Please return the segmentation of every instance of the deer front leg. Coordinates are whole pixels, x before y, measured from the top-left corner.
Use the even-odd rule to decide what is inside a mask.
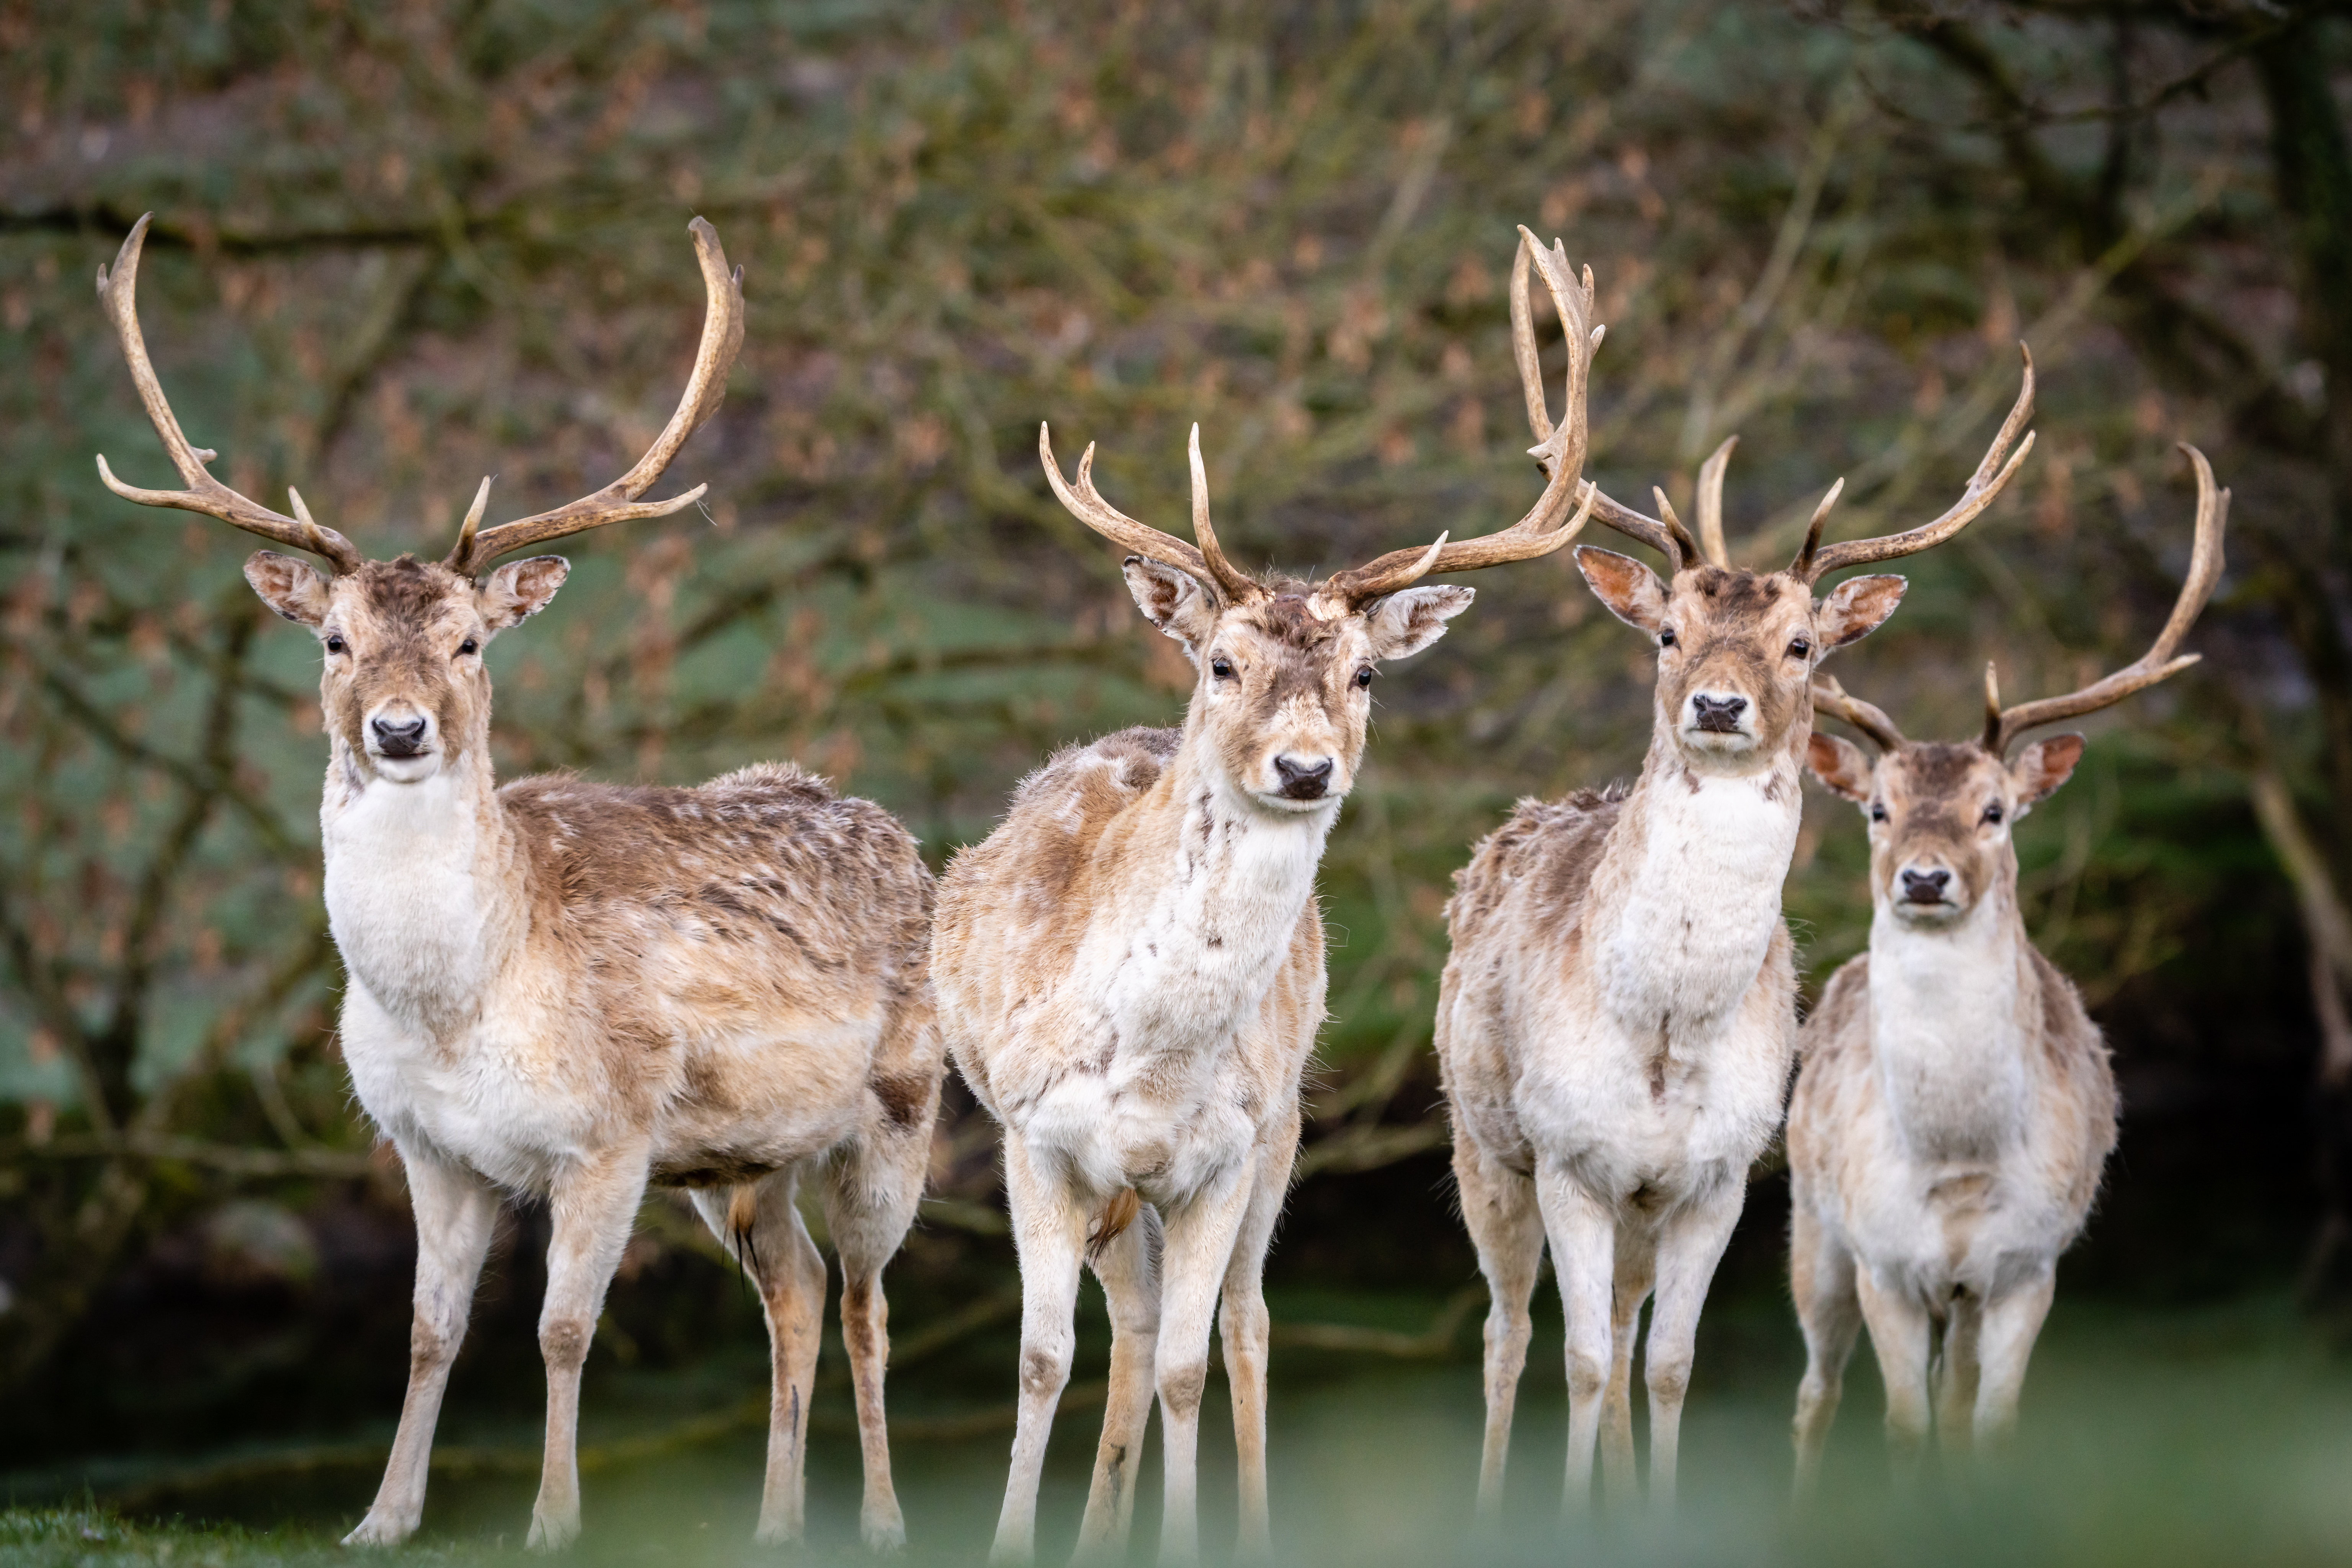
[[[1807,1348],[1807,1365],[1800,1388],[1794,1424],[1796,1456],[1794,1495],[1801,1503],[1816,1490],[1826,1440],[1841,1398],[1843,1376],[1863,1322],[1856,1292],[1854,1260],[1801,1197],[1792,1211],[1790,1281],[1801,1328]]]
[[[1979,1348],[1981,1369],[1974,1412],[1973,1433],[1978,1445],[1996,1452],[2013,1433],[2023,1383],[2032,1352],[2054,1298],[2054,1265],[1989,1302],[1982,1309]]]
[[[552,1231],[548,1261],[549,1281],[538,1331],[549,1384],[542,1476],[526,1545],[534,1550],[552,1551],[570,1544],[580,1534],[576,1444],[579,1387],[584,1362],[609,1284],[628,1239],[648,1179],[647,1152],[643,1144],[600,1152],[559,1176],[550,1192]]]
[[[1484,1331],[1484,1385],[1486,1410],[1476,1518],[1481,1531],[1492,1531],[1499,1525],[1516,1396],[1531,1338],[1530,1301],[1539,1272],[1546,1238],[1533,1179],[1488,1156],[1457,1121],[1454,1134],[1454,1162],[1464,1214],[1489,1292],[1490,1305]]]
[[[1197,1481],[1198,1418],[1205,1389],[1208,1343],[1221,1283],[1230,1263],[1255,1186],[1255,1170],[1244,1169],[1227,1175],[1166,1219],[1162,1263],[1161,1330],[1155,1369],[1164,1445],[1163,1513],[1160,1553],[1161,1563],[1191,1563],[1198,1555]]]
[[[1073,1319],[1088,1216],[1077,1198],[1059,1180],[1034,1167],[1020,1134],[1008,1125],[1003,1134],[1006,1187],[1023,1289],[1022,1345],[1016,1430],[1007,1488],[990,1557],[992,1563],[1026,1563],[1034,1560],[1035,1511],[1045,1453],[1055,1408],[1068,1379],[1074,1350]]]
[[[695,1190],[693,1204],[722,1245],[751,1277],[759,1291],[771,1343],[772,1385],[769,1441],[756,1540],[764,1544],[799,1541],[804,1523],[806,1429],[818,1355],[826,1280],[824,1261],[806,1231],[795,1201],[797,1172],[785,1169],[742,1186]],[[845,1312],[845,1339],[852,1339]]]
[[[1744,1172],[1669,1217],[1659,1233],[1656,1256],[1657,1285],[1644,1351],[1644,1372],[1651,1410],[1649,1499],[1654,1511],[1671,1510],[1675,1497],[1680,1422],[1694,1360],[1696,1328],[1711,1281],[1745,1205]]]
[[[1239,1508],[1237,1555],[1246,1562],[1269,1562],[1272,1556],[1266,1473],[1266,1378],[1271,1323],[1262,1291],[1265,1259],[1287,1192],[1301,1125],[1296,1114],[1269,1136],[1256,1171],[1246,1210],[1224,1275],[1219,1325],[1235,1430]]]
[[[1160,1226],[1157,1212],[1146,1205],[1124,1231],[1100,1249],[1092,1264],[1103,1286],[1113,1334],[1106,1413],[1076,1552],[1081,1561],[1124,1559],[1129,1537],[1142,1444],[1154,1395],[1154,1376],[1160,1313]]]
[[[1590,1512],[1596,1442],[1612,1359],[1612,1281],[1616,1222],[1609,1209],[1559,1166],[1546,1162],[1538,1166],[1536,1187],[1567,1320],[1566,1348],[1570,1405],[1570,1427],[1562,1506],[1563,1520],[1580,1522]]]
[[[390,1546],[403,1542],[418,1528],[427,1484],[430,1449],[447,1377],[463,1339],[478,1276],[490,1240],[499,1200],[496,1191],[460,1170],[408,1147],[401,1148],[419,1244],[414,1293],[411,1370],[395,1439],[377,1496],[361,1522],[342,1541],[346,1546]]]
[[[1898,1290],[1888,1288],[1866,1267],[1856,1270],[1857,1295],[1881,1370],[1887,1399],[1886,1429],[1896,1481],[1903,1486],[1914,1481],[1930,1425],[1927,1388],[1931,1330],[1930,1317],[1922,1304]]]
[[[928,1167],[930,1120],[926,1116],[897,1134],[876,1136],[842,1158],[826,1190],[828,1225],[845,1275],[839,1314],[855,1393],[865,1480],[860,1525],[863,1542],[877,1552],[905,1546],[905,1528],[892,1478],[884,1399],[888,1343],[881,1271],[898,1249],[917,1212]]]
[[[1605,1494],[1612,1509],[1633,1506],[1638,1494],[1631,1416],[1630,1380],[1641,1307],[1652,1291],[1655,1276],[1655,1239],[1630,1225],[1618,1228],[1613,1293],[1612,1370],[1604,1403],[1601,1449]]]
[[[1963,1473],[1973,1446],[1973,1414],[1980,1384],[1980,1333],[1983,1322],[1983,1301],[1965,1290],[1955,1295],[1948,1307],[1935,1372],[1936,1433],[1938,1456],[1948,1471]]]

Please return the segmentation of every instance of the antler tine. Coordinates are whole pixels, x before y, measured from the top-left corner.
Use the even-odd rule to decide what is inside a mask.
[[[2034,371],[2029,347],[2020,342],[2023,366],[2021,388],[2018,397],[1958,502],[1934,521],[1899,534],[1877,538],[1843,541],[1820,549],[1817,531],[1826,511],[1816,514],[1815,526],[1790,570],[1811,583],[1842,568],[1885,560],[1920,552],[1955,536],[1996,499],[2032,449],[2035,436],[2029,431],[2012,456],[2008,450],[2032,415],[2035,387]]]
[[[1725,440],[1703,465],[1698,477],[1697,500],[1698,539],[1706,559],[1717,567],[1730,568],[1723,520],[1723,490],[1728,462],[1740,438],[1735,434]]]
[[[1558,551],[1577,538],[1594,511],[1597,487],[1583,486],[1583,502],[1564,525],[1559,520],[1577,489],[1572,474],[1564,467],[1554,474],[1533,507],[1511,527],[1488,535],[1452,543],[1444,533],[1430,547],[1390,551],[1364,566],[1332,574],[1324,586],[1326,591],[1357,603],[1396,591],[1432,573],[1470,570],[1538,558]]]
[[[2188,574],[2167,622],[2147,653],[2133,664],[2073,693],[2002,708],[1990,664],[1988,668],[1988,721],[1983,745],[1997,756],[2003,754],[2008,741],[2029,728],[2103,709],[2199,662],[2200,654],[2175,655],[2179,643],[2210,598],[2223,568],[2223,539],[2231,492],[2217,488],[2210,465],[2200,451],[2184,442],[2179,444],[2193,465],[2199,493],[2192,557]]]
[[[1075,486],[1064,477],[1051,446],[1049,424],[1040,423],[1039,455],[1052,489],[1066,509],[1081,522],[1133,554],[1183,570],[1213,591],[1223,591],[1223,580],[1212,570],[1204,554],[1195,547],[1123,514],[1101,497],[1093,481],[1091,472],[1096,448],[1092,443],[1087,446],[1077,465]]]
[[[338,573],[354,571],[362,562],[358,550],[341,533],[315,523],[297,496],[292,500],[299,515],[292,518],[266,507],[215,480],[204,466],[217,455],[190,443],[168,403],[145,347],[136,308],[137,277],[144,240],[152,214],[142,214],[124,241],[111,268],[100,267],[96,279],[97,293],[114,327],[135,386],[149,418],[187,488],[176,491],[146,489],[118,480],[101,454],[95,460],[101,481],[117,495],[139,504],[204,513],[282,545],[315,553],[329,561]]]
[[[1554,476],[1563,470],[1580,478],[1588,450],[1587,399],[1591,361],[1605,335],[1605,327],[1590,325],[1595,293],[1589,266],[1579,278],[1570,267],[1559,240],[1548,250],[1524,225],[1519,226],[1521,243],[1515,257],[1511,288],[1514,347],[1531,429],[1537,439],[1536,455]],[[1559,427],[1551,423],[1541,381],[1528,284],[1530,267],[1541,270],[1568,341],[1567,402]],[[1696,563],[1701,556],[1685,531],[1635,511],[1588,484],[1587,511],[1612,528],[1666,555],[1674,571]]]
[[[463,530],[446,564],[469,575],[501,555],[551,539],[628,520],[669,515],[695,503],[707,491],[707,485],[660,502],[640,503],[635,499],[657,480],[687,440],[717,412],[724,399],[727,379],[740,349],[744,329],[740,268],[730,268],[716,230],[698,215],[688,225],[707,287],[706,319],[692,371],[678,406],[663,431],[633,467],[605,487],[558,508],[478,531]]]
[[[1906,743],[1903,735],[1888,716],[1874,705],[1848,694],[1834,675],[1817,677],[1810,691],[1816,713],[1824,713],[1847,724],[1885,750],[1895,750]]]
[[[1192,427],[1187,449],[1192,486],[1192,515],[1198,548],[1216,583],[1231,602],[1245,602],[1264,594],[1259,585],[1230,562],[1222,550],[1211,523],[1207,481],[1200,444],[1200,429],[1196,421]]]

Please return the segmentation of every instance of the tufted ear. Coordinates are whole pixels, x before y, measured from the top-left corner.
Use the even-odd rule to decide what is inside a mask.
[[[510,562],[497,569],[477,589],[478,608],[488,631],[495,632],[511,627],[544,608],[568,576],[569,563],[562,557],[541,556]]]
[[[1182,570],[1139,556],[1129,556],[1123,564],[1123,573],[1136,604],[1159,631],[1181,643],[1187,659],[1196,659],[1199,645],[1207,640],[1217,620],[1216,605],[1202,584]]]
[[[1810,735],[1807,745],[1807,767],[1826,788],[1843,798],[1857,803],[1864,803],[1871,798],[1874,767],[1858,747],[1838,737],[1816,731]]]
[[[2029,807],[2053,793],[2070,778],[2083,752],[2085,738],[2078,734],[2062,734],[2038,741],[2025,747],[2008,769],[2017,795],[2016,815],[2021,816]]]
[[[1649,566],[1627,557],[1590,546],[1577,547],[1577,565],[1594,592],[1619,619],[1648,633],[1655,634],[1664,623],[1667,593],[1664,586]]]
[[[327,579],[304,560],[264,549],[249,557],[243,572],[258,596],[279,616],[316,629],[323,622],[331,601]]]
[[[1900,602],[1907,588],[1907,579],[1893,575],[1872,575],[1850,579],[1839,584],[1822,601],[1814,618],[1824,653],[1851,644],[1874,630],[1889,617]]]
[[[1372,647],[1372,657],[1377,660],[1402,659],[1425,649],[1444,634],[1446,622],[1468,608],[1475,595],[1473,589],[1456,584],[1411,587],[1381,599],[1365,618]]]

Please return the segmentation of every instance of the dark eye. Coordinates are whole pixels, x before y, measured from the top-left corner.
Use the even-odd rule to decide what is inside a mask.
[[[1676,633],[1670,628],[1664,628],[1658,632],[1658,645],[1663,648],[1676,646],[1677,642]]]
[[[1807,639],[1801,637],[1791,641],[1787,651],[1789,656],[1800,658],[1810,657],[1811,644]]]
[[[1365,666],[1358,670],[1353,678],[1353,684],[1360,689],[1368,688],[1372,682],[1375,672],[1370,666]]]
[[[1997,801],[1987,806],[1983,813],[1982,821],[1988,824],[1996,824],[2003,821],[2004,811],[2001,804]]]
[[[343,638],[339,634],[330,634],[326,640],[326,650],[331,653],[341,653],[347,652],[347,645]]]
[[[1230,661],[1221,655],[1213,659],[1211,668],[1213,675],[1217,679],[1222,681],[1234,679],[1234,672]]]
[[[457,652],[461,655],[469,655],[478,652],[478,646],[477,640],[470,636],[462,641]]]
[[[1874,822],[1883,823],[1888,821],[1888,814],[1883,803],[1874,801],[1869,808],[1870,820]]]

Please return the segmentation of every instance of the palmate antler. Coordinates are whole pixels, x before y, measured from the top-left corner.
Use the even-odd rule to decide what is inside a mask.
[[[2218,488],[2208,461],[2196,447],[2181,442],[2180,450],[2192,461],[2199,494],[2191,562],[2171,614],[2149,650],[2135,663],[2073,693],[2002,708],[1994,667],[1989,661],[1986,671],[1986,724],[1980,744],[1996,757],[2004,755],[2008,744],[2025,730],[2103,709],[2199,662],[2200,654],[2175,655],[2179,643],[2209,599],[2223,569],[2223,538],[2231,492]]]
[[[680,405],[653,445],[625,476],[599,491],[550,512],[479,530],[491,481],[484,479],[445,564],[470,576],[501,555],[559,537],[635,518],[668,515],[699,499],[707,486],[659,503],[636,503],[636,498],[657,479],[687,439],[719,409],[743,334],[740,269],[730,269],[714,228],[698,216],[690,225],[709,298],[697,359]],[[317,554],[341,574],[358,570],[363,557],[343,535],[314,521],[299,494],[289,487],[294,517],[280,515],[219,483],[204,467],[217,454],[191,444],[168,404],[145,348],[135,303],[138,267],[152,214],[137,222],[111,267],[98,271],[98,294],[114,325],[142,402],[187,488],[176,491],[144,489],[117,480],[102,455],[96,459],[101,479],[114,493],[139,504],[202,512],[286,546]]]

